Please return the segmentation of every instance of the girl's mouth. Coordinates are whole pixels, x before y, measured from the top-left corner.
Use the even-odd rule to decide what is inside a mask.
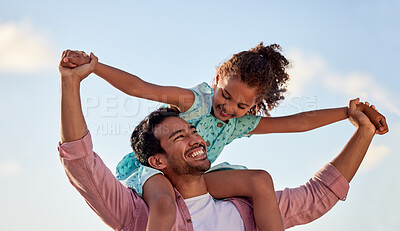
[[[227,113],[223,110],[222,106],[219,106],[219,112],[220,116],[222,116],[224,118],[230,117],[231,115]]]

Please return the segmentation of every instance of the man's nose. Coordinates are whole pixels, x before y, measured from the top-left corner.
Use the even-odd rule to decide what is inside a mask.
[[[196,144],[200,144],[202,140],[201,136],[196,133],[192,133],[191,135],[190,133],[189,140],[189,145],[192,146]]]

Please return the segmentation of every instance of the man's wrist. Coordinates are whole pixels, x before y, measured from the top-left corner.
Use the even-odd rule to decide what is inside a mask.
[[[375,127],[372,123],[368,123],[370,124],[365,124],[359,125],[358,129],[357,130],[357,131],[367,135],[374,135],[375,133],[376,128]]]
[[[78,79],[74,78],[71,76],[62,76],[61,79],[61,86],[62,90],[68,90],[79,89],[80,87],[80,81]]]

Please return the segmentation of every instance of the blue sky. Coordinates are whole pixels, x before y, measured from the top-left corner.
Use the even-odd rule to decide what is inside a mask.
[[[400,226],[398,207],[400,190],[399,152],[400,122],[398,61],[400,57],[400,4],[396,1],[337,1],[328,3],[319,1],[147,1],[120,1],[113,3],[70,1],[66,2],[44,1],[1,1],[0,16],[0,102],[1,108],[0,133],[0,230],[97,230],[109,230],[86,204],[67,180],[60,163],[56,147],[59,139],[59,79],[57,66],[62,50],[69,48],[95,52],[101,61],[138,75],[148,81],[160,84],[190,87],[204,81],[210,82],[214,76],[216,66],[237,52],[254,47],[262,40],[265,44],[280,43],[286,57],[292,62],[291,77],[286,98],[271,114],[277,116],[317,109],[346,106],[349,99],[359,96],[375,104],[388,120],[390,132],[383,136],[376,136],[361,168],[352,182],[347,200],[339,203],[326,215],[311,224],[297,227],[291,230],[399,230]],[[273,176],[276,188],[294,187],[304,183],[323,165],[334,158],[354,132],[354,127],[346,120],[307,133],[262,135],[236,141],[226,147],[219,160],[267,170]],[[154,109],[158,104],[125,96],[97,76],[92,75],[82,83],[83,105],[89,128],[93,136],[95,149],[112,171],[124,153],[130,152],[129,141],[130,131],[146,114]]]

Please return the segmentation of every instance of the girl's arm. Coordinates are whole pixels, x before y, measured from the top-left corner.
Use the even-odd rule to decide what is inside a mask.
[[[348,107],[343,107],[341,108],[327,109],[305,112],[283,117],[263,117],[255,129],[248,134],[284,133],[285,132],[304,132],[330,124],[348,118]],[[384,134],[388,132],[388,126],[385,117],[375,110],[374,106],[369,106],[368,102],[364,103],[360,103],[357,105],[357,109],[367,115],[371,122],[375,125],[377,134]]]
[[[101,63],[97,63],[94,73],[102,78],[118,89],[127,94],[132,96],[168,104],[174,105],[179,108],[181,112],[185,112],[190,108],[194,101],[194,93],[189,89],[172,86],[162,86],[153,84],[145,81],[134,75],[110,66]],[[84,52],[78,51],[71,51],[69,50],[66,57],[63,60],[63,66],[72,68],[90,62],[90,58]]]
[[[173,86],[162,86],[153,84],[145,81],[136,76],[126,72],[101,63],[98,63],[94,72],[97,75],[104,79],[112,85],[118,89],[129,95],[141,98],[155,101],[163,103],[175,105],[179,108],[181,112],[185,112],[190,108],[194,101],[194,96],[193,92],[189,89],[182,88]]]
[[[297,132],[302,132],[307,131],[330,124],[348,118],[347,107],[341,107],[343,108],[327,109],[305,112],[300,113],[288,116],[280,117],[262,117],[257,127],[251,132],[248,134],[259,134],[274,133]]]

